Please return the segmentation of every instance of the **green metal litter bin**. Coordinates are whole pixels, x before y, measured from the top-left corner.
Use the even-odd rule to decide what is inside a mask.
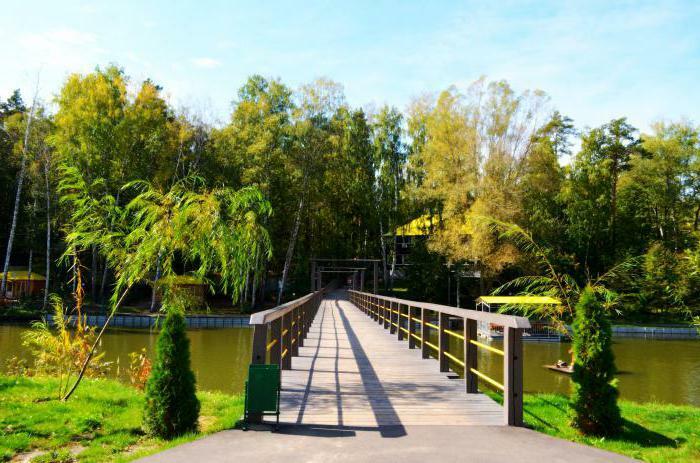
[[[281,382],[280,366],[276,364],[250,364],[248,379],[245,386],[245,406],[243,426],[245,430],[247,424],[251,423],[251,417],[258,417],[276,415],[276,426],[279,426],[279,409]]]

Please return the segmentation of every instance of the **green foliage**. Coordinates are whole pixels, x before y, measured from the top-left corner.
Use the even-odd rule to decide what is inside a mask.
[[[46,399],[54,394],[58,380],[50,377],[0,377],[0,461],[11,460],[15,455],[33,450],[42,451],[55,451],[76,450],[75,443],[83,447],[75,457],[82,462],[126,461],[160,451],[168,447],[195,439],[203,435],[232,427],[243,412],[243,398],[220,393],[204,392],[198,394],[201,404],[202,425],[199,433],[186,435],[174,440],[165,440],[145,436],[141,428],[144,394],[135,389],[116,381],[87,379],[76,393],[75,400],[64,402]]]
[[[157,340],[156,357],[145,390],[146,399],[143,417],[143,427],[149,435],[168,439],[197,430],[200,407],[200,403],[195,394],[195,378],[190,366],[189,340],[186,334],[186,326],[183,314],[178,310],[170,310],[166,316]]]
[[[656,403],[636,403],[623,400],[619,401],[623,422],[621,432],[614,436],[601,437],[584,435],[571,426],[568,410],[569,397],[557,394],[524,394],[524,418],[527,426],[537,431],[559,438],[618,453],[638,460],[650,462],[681,463],[700,460],[700,427],[696,426],[700,419],[700,408],[692,406],[684,406]],[[502,395],[487,390],[485,394],[502,403]]]
[[[32,374],[53,376],[58,378],[58,386],[54,397],[63,398],[68,390],[70,383],[78,374],[84,361],[88,355],[96,337],[95,328],[89,326],[83,313],[80,298],[73,312],[73,321],[67,312],[61,300],[56,296],[52,295],[51,302],[53,306],[53,319],[51,323],[46,320],[32,323],[32,328],[23,333],[23,343],[33,354],[34,364],[31,370]],[[103,377],[107,364],[103,361],[104,351],[93,355],[92,361],[84,374],[88,377]]]
[[[572,377],[574,385],[571,406],[573,414],[572,424],[583,433],[587,435],[603,436],[614,435],[620,431],[622,423],[619,408],[617,404],[618,393],[614,377],[616,370],[612,348],[612,336],[611,325],[605,308],[598,300],[594,289],[588,286],[583,290],[576,306],[576,316],[572,327],[573,333],[574,370]]]

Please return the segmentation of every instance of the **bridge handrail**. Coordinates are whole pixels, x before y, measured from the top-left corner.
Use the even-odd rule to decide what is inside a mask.
[[[291,369],[291,358],[298,355],[299,347],[303,346],[304,340],[323,297],[333,286],[331,284],[323,288],[296,299],[267,310],[252,314],[249,323],[253,328],[253,342],[251,363],[256,364],[268,363],[279,364],[282,369]]]
[[[461,318],[466,318],[478,321],[482,321],[496,325],[511,328],[526,329],[531,327],[530,321],[526,317],[479,311],[432,303],[422,302],[403,299],[387,296],[383,296],[371,293],[352,290],[348,290],[349,293],[355,293],[359,295],[367,296],[415,308],[421,308]]]
[[[283,316],[289,312],[309,301],[311,299],[318,293],[322,293],[324,290],[319,290],[280,305],[273,308],[252,314],[251,314],[249,322],[250,325],[257,325],[269,323]]]
[[[464,309],[437,304],[414,301],[352,290],[348,291],[350,301],[391,334],[396,334],[399,341],[408,340],[408,349],[415,349],[419,343],[423,359],[431,358],[429,348],[436,352],[440,370],[447,373],[450,369],[450,360],[464,368],[465,389],[468,394],[478,393],[478,381],[482,380],[503,392],[503,400],[505,423],[509,425],[523,426],[523,361],[522,338],[523,330],[531,327],[529,320],[523,317]],[[477,349],[482,349],[502,357],[503,361],[503,384],[497,381],[477,369]],[[504,327],[504,341],[502,350],[478,341],[477,321]],[[461,340],[463,344],[463,360],[449,352],[448,336]],[[449,320],[451,316],[463,319],[464,323],[462,334],[450,329]],[[431,330],[437,334],[437,345],[429,342]],[[437,314],[437,326],[433,321],[431,311]]]

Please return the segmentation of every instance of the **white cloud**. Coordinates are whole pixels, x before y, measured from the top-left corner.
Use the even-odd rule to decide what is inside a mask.
[[[94,34],[70,28],[59,28],[42,32],[25,34],[19,38],[18,50],[24,58],[23,62],[46,66],[57,67],[73,71],[84,71],[87,66],[94,66],[96,59],[105,52],[98,44],[97,38]]]
[[[222,64],[220,61],[213,58],[207,57],[198,57],[200,58],[195,58],[191,60],[192,64],[199,68],[210,69],[219,68]]]

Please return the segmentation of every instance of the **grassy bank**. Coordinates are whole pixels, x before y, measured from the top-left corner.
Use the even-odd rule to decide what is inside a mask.
[[[198,438],[202,435],[232,427],[243,411],[243,398],[218,393],[200,392],[198,396],[202,405],[200,420],[200,433],[184,436],[171,442],[146,437],[140,428],[143,399],[143,394],[132,388],[112,380],[85,380],[72,398],[66,403],[55,400],[56,380],[51,378],[21,378],[0,376],[0,461],[8,461],[18,454],[36,452],[37,461],[79,461],[83,462],[126,461]]]
[[[650,403],[640,404],[623,400],[619,402],[624,422],[623,433],[613,438],[596,438],[582,436],[569,425],[568,398],[562,395],[550,394],[526,394],[524,404],[526,425],[538,431],[560,438],[585,444],[625,455],[645,461],[657,463],[674,462],[700,462],[700,407]],[[494,393],[488,392],[492,397],[500,402],[502,397]]]

